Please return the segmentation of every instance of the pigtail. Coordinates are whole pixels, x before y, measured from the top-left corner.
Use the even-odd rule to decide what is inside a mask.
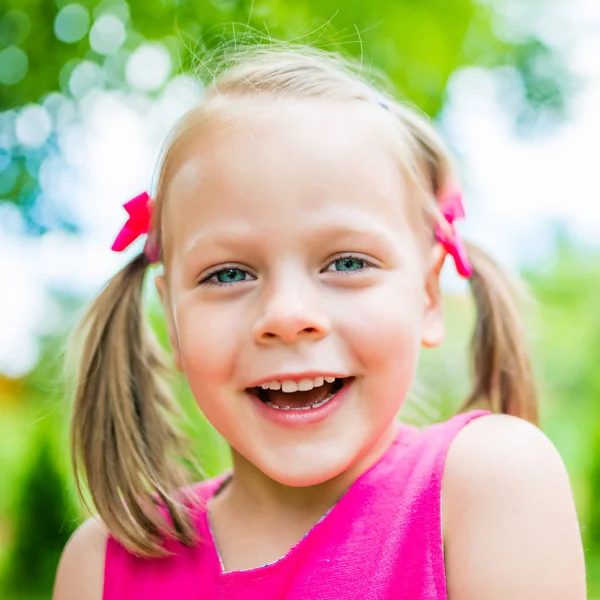
[[[83,481],[87,482],[92,501],[104,523],[113,536],[135,553],[142,556],[158,556],[166,554],[160,544],[165,536],[175,538],[186,544],[193,544],[195,532],[186,515],[181,499],[173,495],[186,481],[185,472],[173,459],[175,454],[184,452],[182,437],[171,421],[176,412],[165,382],[167,370],[162,351],[145,321],[141,307],[143,282],[149,260],[141,253],[114,276],[88,309],[75,333],[77,369],[73,419],[71,428],[72,458],[78,491],[84,503]],[[165,508],[170,524],[163,518],[157,504]]]
[[[495,412],[516,415],[537,425],[538,419],[538,404],[531,363],[517,304],[515,287],[497,263],[476,245],[466,243],[467,253],[474,271],[469,280],[476,304],[477,320],[472,342],[474,382],[473,388],[461,410],[466,410],[478,407],[489,408]],[[428,232],[433,224],[444,218],[439,211],[439,203],[454,181],[454,170],[450,157],[440,136],[423,118],[406,107],[396,104],[392,110],[405,129],[410,150],[409,157],[403,160],[404,172],[408,179],[423,196],[435,200],[435,212],[432,204],[424,202],[424,215],[429,218]],[[410,159],[411,154],[417,159],[413,164]]]
[[[467,243],[467,251],[474,270],[470,282],[476,306],[477,319],[472,342],[474,380],[473,388],[464,405],[463,410],[478,407],[489,407],[495,412],[514,415],[538,424],[538,405],[531,364],[524,331],[519,314],[514,287],[497,263],[476,245]]]

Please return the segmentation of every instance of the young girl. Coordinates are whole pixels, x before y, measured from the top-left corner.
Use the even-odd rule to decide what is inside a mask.
[[[147,235],[144,249],[112,279],[85,315],[73,425],[74,456],[81,464],[99,517],[82,524],[65,549],[57,576],[54,600],[331,599],[584,600],[585,576],[581,539],[568,479],[561,458],[536,426],[536,399],[517,313],[506,279],[485,252],[460,240],[453,221],[465,216],[446,150],[428,123],[395,101],[380,94],[337,60],[310,50],[255,50],[215,79],[196,108],[185,116],[171,138],[152,199],[143,193],[125,205],[130,217],[112,248],[120,251],[140,235]],[[421,347],[437,346],[445,334],[439,274],[448,253],[459,273],[471,281],[478,312],[474,341],[474,388],[460,415],[421,431],[396,419],[413,380]],[[141,308],[142,286],[148,265],[161,262],[165,272],[155,280],[164,308],[176,367],[184,374],[200,409],[230,445],[233,469],[201,484],[188,482],[181,470],[181,440],[174,429],[158,346],[150,339]]]

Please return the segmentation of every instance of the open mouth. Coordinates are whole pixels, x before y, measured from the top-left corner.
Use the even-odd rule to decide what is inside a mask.
[[[315,385],[312,389],[308,390],[284,391],[286,386],[282,389],[265,389],[262,387],[247,388],[247,392],[259,398],[263,403],[272,408],[277,410],[292,411],[302,411],[313,410],[321,407],[328,403],[338,392],[354,378],[351,376],[346,378],[336,378],[331,381],[325,381],[320,385]]]

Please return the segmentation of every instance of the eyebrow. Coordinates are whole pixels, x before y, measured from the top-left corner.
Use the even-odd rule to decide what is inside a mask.
[[[303,234],[306,238],[318,243],[327,241],[341,243],[359,238],[363,239],[368,243],[373,245],[382,252],[388,253],[395,240],[387,229],[379,227],[374,228],[361,226],[356,224],[340,225],[327,223],[320,226],[312,227]],[[192,238],[185,248],[184,253],[185,259],[204,245],[218,246],[227,249],[254,243],[263,235],[262,231],[249,228],[246,224],[239,227],[229,225],[221,229],[217,228],[207,231],[200,232]]]
[[[251,241],[257,235],[244,226],[237,231],[233,230],[229,227],[220,232],[219,229],[197,233],[186,246],[184,250],[184,257],[188,256],[204,245],[215,245],[228,247],[242,243]]]

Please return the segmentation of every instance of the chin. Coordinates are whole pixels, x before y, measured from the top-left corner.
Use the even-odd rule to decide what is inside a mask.
[[[314,472],[293,474],[287,473],[275,473],[269,476],[282,485],[290,487],[310,487],[325,483],[341,473],[337,471],[316,473]]]
[[[334,479],[348,470],[354,463],[352,456],[340,457],[335,460],[324,461],[321,455],[309,458],[297,456],[296,459],[264,462],[259,467],[262,472],[272,480],[289,487],[309,487],[318,485]]]

